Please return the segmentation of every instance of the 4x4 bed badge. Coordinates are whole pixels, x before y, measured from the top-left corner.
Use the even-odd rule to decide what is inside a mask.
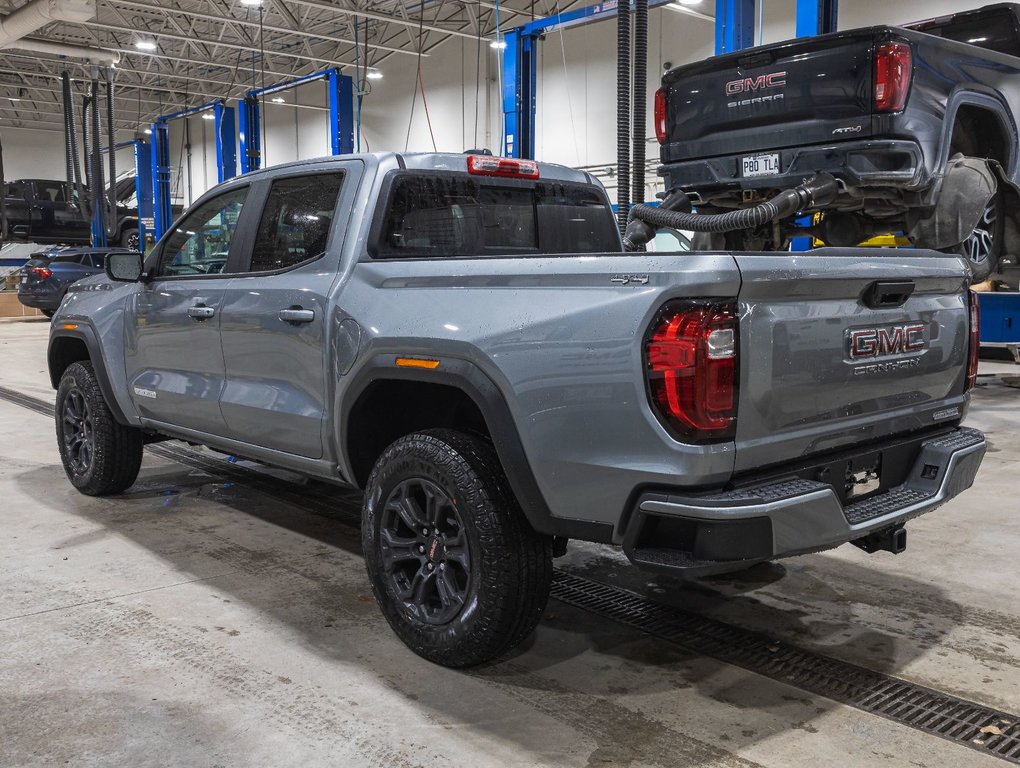
[[[650,279],[648,274],[640,275],[635,274],[633,275],[614,275],[610,278],[611,282],[616,283],[621,285],[636,284],[644,285],[648,283]]]

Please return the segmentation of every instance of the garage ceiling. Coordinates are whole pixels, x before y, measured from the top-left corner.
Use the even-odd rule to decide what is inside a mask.
[[[419,48],[425,56],[449,38],[462,38],[485,48],[493,39],[498,14],[500,28],[507,29],[536,16],[544,16],[585,4],[590,0],[511,0],[510,4],[478,0],[438,0],[434,2],[318,0],[263,0],[261,6],[237,0],[174,0],[172,9],[157,0],[99,0],[96,18],[83,24],[55,21],[29,37],[35,40],[118,51],[118,128],[136,130],[159,114],[175,111],[223,97],[236,98],[253,85],[274,83],[337,65],[353,76],[356,60],[381,69],[415,66]],[[0,53],[0,126],[59,129],[61,124],[60,73],[68,68],[76,79],[87,76],[87,64],[53,55],[4,48]],[[0,0],[0,12],[7,14],[25,4],[25,0]],[[138,50],[139,43],[156,45],[153,50]]]

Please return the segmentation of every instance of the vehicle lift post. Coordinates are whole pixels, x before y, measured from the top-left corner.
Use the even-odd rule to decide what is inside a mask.
[[[171,165],[169,131],[169,123],[174,120],[181,119],[212,110],[215,120],[217,171],[218,182],[222,182],[237,175],[236,150],[236,131],[235,112],[223,99],[171,114],[158,116],[151,126],[152,136],[151,166],[154,220],[154,237],[158,240],[171,225],[173,217],[170,183]]]
[[[322,81],[326,83],[329,114],[328,134],[330,141],[330,151],[333,156],[354,153],[354,87],[353,78],[343,74],[335,67],[315,73],[262,88],[249,90],[239,104],[239,132],[241,172],[245,173],[262,168],[261,101],[265,96],[294,88],[311,82]]]
[[[143,138],[136,138],[131,140],[118,143],[114,146],[114,150],[132,147],[135,172],[135,196],[138,208],[138,215],[139,247],[144,252],[145,235],[154,229],[153,216],[152,152],[150,143]],[[115,186],[117,180],[111,180],[110,185]]]

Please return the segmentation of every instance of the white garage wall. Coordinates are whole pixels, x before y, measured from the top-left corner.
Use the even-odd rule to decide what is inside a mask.
[[[452,37],[420,60],[432,132],[416,82],[417,66],[415,56],[393,55],[379,66],[385,78],[368,82],[371,92],[364,95],[362,112],[363,150],[424,151],[436,149],[457,152],[476,146],[500,150],[502,108],[498,80],[500,55],[484,42],[479,48],[470,40]],[[615,164],[616,87],[615,23],[610,20],[550,34],[540,47],[537,92],[536,143],[538,159],[569,165],[608,169]],[[647,154],[653,160],[657,155],[651,112],[651,98],[666,62],[676,65],[703,59],[714,52],[714,24],[660,8],[651,10],[649,36]],[[270,104],[265,107],[264,164],[270,165],[328,154],[325,111]],[[188,203],[217,182],[212,122],[196,116],[188,120],[191,133],[190,168],[188,151],[183,150],[183,122],[174,122],[171,130],[172,184],[177,202]],[[983,6],[981,0],[841,0],[839,11],[840,29],[887,23],[896,24]],[[6,177],[63,177],[63,146],[60,132],[3,129]],[[796,0],[765,0],[761,37],[766,43],[793,37]],[[324,85],[315,83],[281,94],[290,102],[325,108]],[[598,173],[613,194],[612,177]],[[129,153],[117,162],[131,163]],[[651,177],[648,196],[656,191]]]

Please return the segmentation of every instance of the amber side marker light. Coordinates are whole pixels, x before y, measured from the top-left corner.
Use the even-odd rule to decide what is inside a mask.
[[[78,324],[70,323],[66,323],[61,326],[65,330],[74,330],[78,328]]]
[[[441,361],[430,359],[406,358],[396,358],[395,364],[399,367],[403,367],[425,369],[436,369],[439,365]]]

